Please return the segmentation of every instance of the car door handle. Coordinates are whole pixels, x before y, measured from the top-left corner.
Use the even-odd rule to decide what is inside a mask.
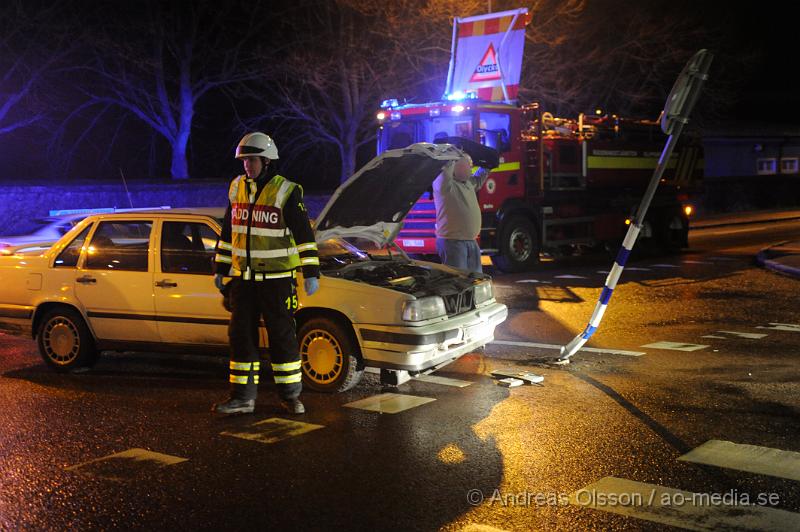
[[[155,282],[155,286],[163,288],[167,288],[176,287],[179,285],[177,283],[167,279],[161,281]]]
[[[84,284],[89,284],[96,283],[96,279],[95,278],[88,275],[85,275],[81,277],[76,279],[77,282]]]

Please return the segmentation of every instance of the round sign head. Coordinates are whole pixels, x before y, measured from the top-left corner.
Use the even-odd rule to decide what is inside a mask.
[[[713,57],[706,49],[701,49],[687,62],[675,83],[666,101],[662,115],[661,124],[662,131],[668,135],[672,133],[678,123],[686,124],[693,107],[699,95],[702,85],[705,80]]]

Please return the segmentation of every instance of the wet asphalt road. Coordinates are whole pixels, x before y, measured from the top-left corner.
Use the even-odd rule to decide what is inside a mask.
[[[595,256],[545,265],[535,273],[496,276],[497,296],[512,310],[495,343],[435,373],[470,383],[465,388],[415,380],[396,388],[383,387],[369,374],[356,389],[341,395],[303,394],[309,413],[293,419],[279,412],[272,387],[263,383],[255,415],[226,418],[210,415],[210,404],[226,395],[226,359],[144,354],[106,354],[92,372],[63,375],[50,372],[39,359],[32,340],[0,336],[0,530],[126,529],[227,530],[305,529],[488,530],[663,529],[668,521],[686,527],[765,529],[776,522],[800,528],[800,480],[676,460],[711,439],[800,453],[800,329],[797,280],[758,269],[751,258],[760,247],[799,229],[796,223],[700,230],[692,233],[692,249],[679,255],[639,259],[626,269],[599,330],[586,347],[629,352],[625,354],[579,352],[568,367],[547,366],[559,346],[586,327],[612,261]],[[610,477],[701,494],[775,495],[767,518],[748,520],[749,508],[704,504],[683,512],[656,511],[656,522],[643,520],[653,504],[630,505],[638,517],[620,516],[620,505],[599,504],[600,510],[569,503],[568,496]],[[361,410],[342,405],[385,392],[436,400],[395,414]],[[497,387],[489,372],[509,367],[545,375],[543,386]]]

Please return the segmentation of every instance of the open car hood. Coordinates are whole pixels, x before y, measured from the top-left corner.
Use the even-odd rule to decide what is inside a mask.
[[[355,237],[367,239],[382,247],[392,242],[401,228],[404,219],[414,204],[426,189],[430,187],[444,165],[461,157],[463,152],[449,144],[416,143],[402,149],[388,150],[369,162],[345,182],[339,186],[317,218],[315,225],[317,242],[336,237]]]

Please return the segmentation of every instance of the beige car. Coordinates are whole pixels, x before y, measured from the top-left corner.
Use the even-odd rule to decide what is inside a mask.
[[[0,257],[0,330],[35,336],[42,357],[53,369],[64,370],[90,366],[102,350],[202,352],[226,355],[229,313],[222,307],[222,297],[213,284],[212,262],[223,210],[208,209],[174,209],[146,212],[90,215],[47,250],[28,249]],[[399,250],[370,255],[344,240],[370,241],[385,251],[406,215],[396,203],[388,219],[367,224],[364,213],[345,221],[353,193],[362,194],[361,186],[371,179],[369,165],[341,187],[317,221],[322,273],[319,291],[309,298],[299,289],[299,309],[296,314],[304,380],[309,387],[323,391],[343,391],[355,385],[366,367],[382,368],[386,382],[397,382],[403,374],[413,375],[435,369],[493,340],[495,327],[506,319],[508,309],[494,299],[490,278],[408,258]],[[388,165],[377,164],[379,178],[404,158],[415,155],[411,146]],[[423,155],[432,162],[425,170],[431,182],[446,159]],[[435,155],[455,157],[440,146],[427,149]],[[380,192],[371,196],[380,201]]]

